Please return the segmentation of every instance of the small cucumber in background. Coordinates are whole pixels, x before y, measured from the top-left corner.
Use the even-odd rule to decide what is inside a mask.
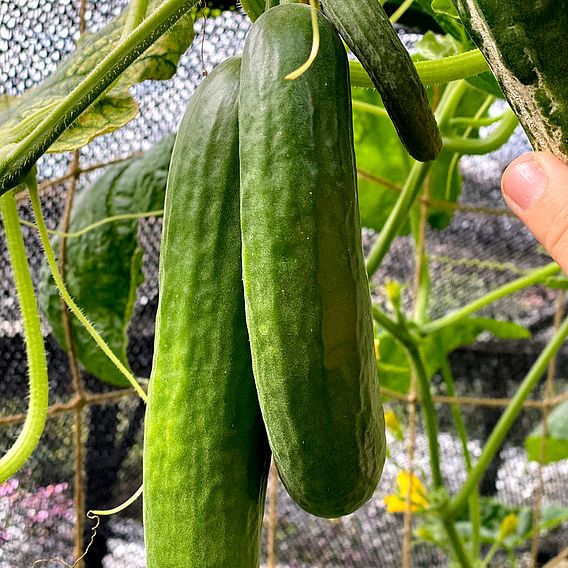
[[[387,15],[378,0],[322,0],[322,8],[325,14],[337,29],[351,51],[356,55],[377,89],[402,142],[411,156],[422,162],[435,160],[442,149],[442,139],[424,87],[417,73],[409,54],[391,24]]]
[[[238,103],[240,59],[235,57],[218,66],[198,87],[188,106],[176,138],[167,185],[159,273],[160,298],[157,318],[154,360],[150,383],[145,428],[144,461],[144,521],[148,568],[255,568],[259,563],[260,535],[270,455],[254,384],[245,317],[241,266],[239,208]]]
[[[258,395],[270,443],[281,479],[293,499],[308,512],[323,517],[336,517],[353,512],[371,497],[380,478],[385,458],[384,420],[376,372],[370,294],[363,258],[357,197],[348,62],[341,40],[323,14],[319,13],[320,50],[311,67],[295,81],[283,78],[306,61],[312,45],[311,8],[298,4],[285,4],[265,12],[253,26],[245,43],[242,66],[239,111],[241,178],[241,219],[246,311]]]
[[[453,0],[466,27],[485,56],[511,106],[517,115],[535,150],[550,151],[568,163],[568,0],[540,0],[534,3],[523,0]]]

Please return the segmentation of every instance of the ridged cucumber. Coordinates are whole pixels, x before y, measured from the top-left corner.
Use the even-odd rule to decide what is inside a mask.
[[[159,278],[160,298],[156,327],[155,350],[146,418],[144,458],[144,518],[148,568],[251,568],[258,566],[260,533],[270,453],[255,391],[245,318],[241,266],[239,211],[238,100],[240,59],[233,58],[218,66],[199,86],[188,106],[176,138],[167,185]]]
[[[354,511],[372,495],[381,474],[385,456],[384,423],[376,372],[369,287],[363,261],[357,196],[347,55],[337,34],[325,17],[319,13],[320,50],[311,68],[292,82],[283,78],[305,61],[311,49],[312,33],[309,7],[297,3],[274,7],[256,21],[245,43],[242,66],[239,114],[241,174],[241,219],[246,311],[256,384],[266,428],[280,476],[291,497],[308,512],[323,517],[337,517]]]
[[[568,163],[568,0],[544,0],[528,3],[524,0],[454,0],[464,24],[485,56],[511,106],[517,115],[535,149],[550,151]]]
[[[355,3],[351,0],[322,0],[323,11],[339,31],[347,45],[357,57],[368,74],[379,93],[402,142],[410,154],[417,160],[424,162],[436,159],[442,148],[441,136],[424,88],[409,54],[391,24],[387,15],[378,0],[359,0]]]

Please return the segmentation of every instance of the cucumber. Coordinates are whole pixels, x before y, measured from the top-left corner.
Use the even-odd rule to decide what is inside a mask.
[[[535,149],[552,152],[568,164],[568,0],[544,0],[528,3],[524,0],[454,0],[464,24],[485,56],[508,101],[515,112]]]
[[[255,391],[245,318],[240,253],[238,136],[238,99],[240,59],[233,58],[218,66],[199,86],[188,106],[176,138],[167,185],[159,274],[160,299],[156,325],[155,352],[149,389],[145,428],[144,467],[144,518],[148,568],[249,568],[258,566],[260,534],[270,454]]]
[[[356,55],[377,89],[401,140],[408,151],[416,160],[424,162],[437,159],[442,147],[442,139],[424,87],[409,54],[391,24],[387,15],[378,0],[357,0],[356,4],[351,0],[322,0],[322,7],[325,14],[338,30],[350,50]]]
[[[255,380],[264,421],[280,476],[291,497],[308,512],[323,517],[338,517],[354,511],[370,498],[380,478],[385,456],[384,422],[376,373],[370,295],[362,252],[352,128],[350,89],[347,58],[341,41],[327,19],[319,13],[320,49],[312,67],[293,82],[283,78],[304,63],[311,49],[312,33],[309,7],[298,4],[285,4],[265,12],[253,26],[245,43],[242,66],[239,113],[241,174],[241,227],[246,316],[250,337]]]

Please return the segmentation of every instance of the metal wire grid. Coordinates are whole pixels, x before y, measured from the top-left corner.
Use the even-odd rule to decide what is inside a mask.
[[[64,556],[68,562],[80,555],[86,543],[85,508],[90,495],[97,494],[108,506],[129,496],[139,481],[141,448],[140,405],[130,391],[115,391],[80,373],[75,362],[64,354],[49,335],[45,325],[52,388],[49,424],[41,445],[22,476],[0,487],[0,566],[27,565],[41,557]],[[444,206],[456,210],[452,224],[444,231],[431,231],[422,223],[433,283],[432,316],[441,315],[526,270],[546,261],[532,238],[501,204],[496,183],[503,165],[524,147],[525,141],[519,133],[514,143],[492,157],[463,159],[461,167],[466,181],[461,204]],[[307,516],[293,505],[272,474],[267,505],[262,557],[268,566],[444,566],[445,558],[431,548],[412,545],[411,530],[414,520],[409,511],[403,518],[386,515],[380,497],[392,490],[397,468],[389,462],[376,499],[352,516],[332,522]],[[44,206],[51,228],[58,226],[75,193],[88,185],[106,164],[146,148],[176,128],[186,102],[201,77],[201,48],[196,41],[181,63],[174,80],[137,86],[133,90],[142,107],[141,115],[119,132],[101,137],[74,155],[46,156],[39,162]],[[491,341],[481,341],[474,350],[459,350],[451,359],[462,396],[453,399],[442,394],[436,397],[442,425],[448,424],[448,404],[460,404],[473,433],[472,452],[477,454],[490,426],[564,310],[564,295],[534,286],[515,298],[501,301],[486,311],[486,315],[506,317],[536,328],[538,332],[525,353],[510,357],[520,345],[511,345],[489,357],[482,354],[497,348]],[[80,2],[69,0],[1,1],[0,6],[0,93],[18,94],[44,79],[73,48],[85,25],[94,32],[126,5],[125,1]],[[554,397],[555,374],[566,377],[564,358],[551,368],[543,391],[526,404],[527,410],[501,456],[503,465],[497,470],[496,492],[504,502],[534,505],[536,512],[547,501],[568,503],[565,463],[542,467],[527,463],[518,447],[523,434],[565,396]],[[5,252],[1,243],[0,327],[3,415],[0,419],[0,442],[4,447],[16,436],[26,408],[26,368],[18,313]],[[153,318],[157,299],[157,266],[160,219],[141,222],[146,281],[138,291],[138,303],[130,331],[129,358],[137,374],[148,376],[151,362]],[[396,395],[394,404],[406,415],[407,437],[404,444],[390,439],[391,452],[405,468],[428,471],[426,444],[417,412],[419,400],[414,383],[408,396]],[[208,68],[239,51],[249,23],[240,13],[231,13],[208,22],[202,51]],[[96,545],[107,537],[120,543],[106,559],[106,566],[143,566],[140,525],[128,520],[100,528]],[[413,245],[402,236],[394,245],[374,281],[379,302],[384,281],[395,278],[408,284],[407,303],[412,304],[415,267]],[[455,438],[442,433],[440,441],[449,489],[456,490],[464,475]],[[42,252],[32,229],[23,229],[36,279]],[[114,491],[104,485],[105,471],[113,469],[117,448],[122,452],[121,468],[114,476]],[[112,439],[96,437],[97,427],[103,431],[112,422]],[[422,198],[422,219],[426,218],[429,206],[442,204]],[[21,218],[31,217],[26,203],[20,205]],[[535,537],[530,555],[535,563],[538,541]],[[367,248],[375,236],[365,231]],[[516,483],[524,483],[523,492],[514,491]],[[129,513],[139,518],[140,506]],[[130,440],[130,446],[122,448],[121,440]],[[85,477],[85,461],[91,475]]]

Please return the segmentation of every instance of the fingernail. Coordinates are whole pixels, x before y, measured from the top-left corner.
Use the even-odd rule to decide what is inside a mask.
[[[503,190],[510,199],[522,209],[528,209],[536,203],[545,191],[548,182],[548,178],[536,159],[532,155],[525,160],[518,162],[512,165],[503,180]]]

